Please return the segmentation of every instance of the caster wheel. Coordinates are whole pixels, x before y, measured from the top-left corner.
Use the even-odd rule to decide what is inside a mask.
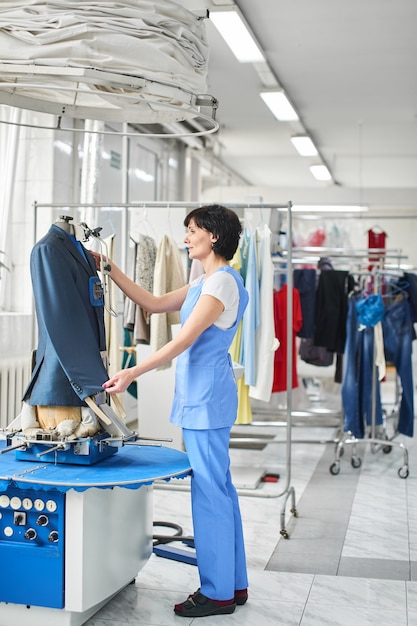
[[[405,465],[398,470],[398,476],[401,478],[406,479],[409,475],[409,470],[407,465]]]
[[[293,516],[296,517],[298,516],[298,512],[296,508],[291,508],[290,511]]]
[[[286,539],[289,539],[289,534],[285,529],[280,531],[281,536]]]
[[[362,462],[362,461],[359,457],[353,456],[352,456],[351,460],[351,464],[353,468],[358,468],[361,466]]]
[[[332,475],[338,475],[340,472],[340,465],[338,462],[334,462],[330,467],[329,470]]]
[[[388,446],[388,445],[383,447],[383,453],[385,454],[389,454],[392,450],[392,446]]]

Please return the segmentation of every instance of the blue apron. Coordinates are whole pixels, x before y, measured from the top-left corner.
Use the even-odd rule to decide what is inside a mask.
[[[170,421],[175,424],[184,428],[201,429],[231,427],[236,419],[238,401],[236,380],[234,374],[229,349],[248,302],[248,295],[241,276],[232,267],[226,266],[216,271],[225,271],[233,275],[239,288],[239,303],[237,319],[230,329],[221,329],[213,325],[206,329],[194,343],[177,358],[175,392]],[[181,310],[181,325],[185,322],[193,310],[201,294],[203,281],[190,288]]]

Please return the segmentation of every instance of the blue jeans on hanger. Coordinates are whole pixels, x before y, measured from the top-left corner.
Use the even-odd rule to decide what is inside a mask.
[[[401,380],[402,392],[399,413],[399,417],[397,429],[399,433],[413,437],[414,415],[413,381],[412,362],[412,334],[413,328],[411,318],[410,304],[408,300],[404,299],[389,305],[386,309],[382,323],[385,353],[386,360],[393,363]]]
[[[346,340],[343,361],[343,376],[341,392],[344,415],[344,432],[350,431],[356,438],[363,438],[365,433],[365,425],[370,426],[372,423],[373,407],[374,402],[375,420],[376,425],[382,424],[382,410],[380,394],[380,385],[376,371],[375,388],[375,397],[373,401],[373,385],[374,337],[374,327],[367,327],[360,331],[356,311],[356,297],[349,298],[346,332]]]

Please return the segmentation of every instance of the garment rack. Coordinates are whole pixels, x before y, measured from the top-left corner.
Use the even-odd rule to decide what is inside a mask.
[[[34,242],[37,238],[36,230],[38,211],[43,208],[68,210],[91,209],[97,208],[110,209],[123,209],[122,234],[122,257],[126,262],[128,238],[128,210],[136,208],[177,208],[194,209],[209,202],[150,201],[111,203],[67,203],[63,204],[47,203],[41,203],[34,201]],[[269,499],[284,498],[280,513],[280,534],[288,540],[289,534],[286,528],[286,512],[288,499],[291,502],[290,512],[293,516],[297,516],[295,489],[291,484],[292,476],[291,454],[292,436],[292,389],[287,389],[285,456],[285,484],[282,490],[277,494],[265,493],[243,488],[237,490],[239,495]],[[264,210],[273,209],[285,212],[287,216],[287,229],[290,241],[292,237],[292,201],[285,204],[263,203],[220,203],[226,207],[234,210],[255,209]],[[291,371],[292,365],[292,354],[290,337],[292,332],[290,323],[287,330],[287,371]],[[287,301],[287,317],[292,320],[292,275],[287,282],[291,287]],[[187,486],[178,485],[173,486],[155,483],[154,487],[162,489],[189,490]],[[292,251],[290,249],[287,259],[291,262]],[[246,443],[256,439],[245,439]]]
[[[372,277],[381,274],[394,276],[401,274],[402,270],[381,269],[376,266],[379,257],[379,263],[384,262],[388,259],[395,259],[399,267],[402,260],[408,259],[400,249],[380,249],[372,248],[358,249],[322,247],[301,247],[292,249],[292,265],[290,265],[289,256],[275,257],[273,263],[278,264],[285,263],[290,266],[306,264],[307,260],[297,260],[296,256],[301,254],[353,260],[361,260],[363,264],[369,266],[369,255],[375,255],[371,262],[375,267],[374,271],[360,272],[352,272],[353,274]],[[376,436],[376,379],[375,346],[374,342],[374,353],[372,377],[372,409],[370,437],[362,442],[371,444],[373,453],[380,449],[386,453],[391,451],[392,447],[399,447],[403,453],[403,466],[398,469],[399,478],[407,478],[409,474],[408,463],[408,452],[404,443],[396,442],[391,439],[382,439]],[[352,445],[353,450],[351,460],[352,467],[359,468],[362,463],[356,452],[358,443],[362,441],[347,432],[337,439],[324,442],[325,443],[336,443],[335,458],[329,469],[331,475],[338,475],[340,471],[340,458],[343,454],[345,445]],[[315,440],[310,443],[317,443]],[[288,276],[293,274],[288,272]]]
[[[404,443],[394,441],[395,433],[392,438],[381,438],[377,436],[376,428],[376,395],[377,377],[376,354],[376,343],[374,337],[373,346],[372,383],[371,395],[372,399],[371,405],[372,409],[371,417],[370,436],[363,441],[371,445],[371,449],[374,454],[381,449],[385,453],[389,453],[393,447],[398,447],[403,452],[403,464],[398,470],[398,476],[403,479],[409,478],[409,467],[408,450]],[[331,474],[336,475],[340,474],[340,458],[343,454],[345,445],[352,445],[351,466],[358,469],[362,464],[362,460],[357,454],[357,446],[361,440],[348,431],[340,440],[336,447],[335,458],[329,469]],[[367,276],[372,277],[380,277],[386,275],[391,276],[395,275],[393,270],[385,270],[376,268],[374,271],[368,272]],[[377,282],[379,294],[380,283],[380,279]],[[396,391],[398,391],[398,386],[396,383]],[[401,275],[398,271],[397,276]]]

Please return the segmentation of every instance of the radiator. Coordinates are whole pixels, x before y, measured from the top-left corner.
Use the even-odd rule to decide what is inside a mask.
[[[26,357],[18,357],[20,358],[0,359],[0,428],[5,428],[21,412],[22,398],[25,389],[30,379],[31,365],[31,360]]]

